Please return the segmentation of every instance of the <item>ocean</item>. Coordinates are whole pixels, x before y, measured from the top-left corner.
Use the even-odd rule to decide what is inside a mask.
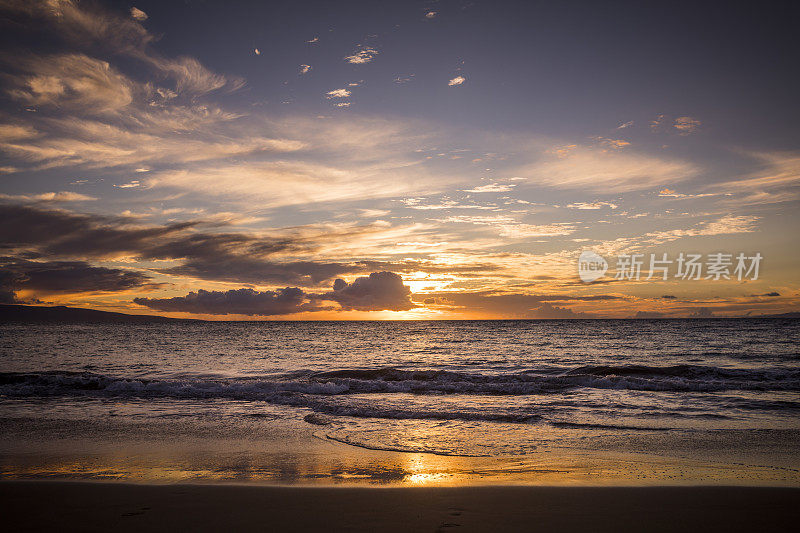
[[[187,322],[127,324],[58,324],[4,323],[0,327],[0,476],[7,479],[50,478],[143,481],[228,481],[291,484],[383,483],[450,484],[477,483],[752,483],[800,484],[800,321],[785,319],[659,320],[296,322]]]

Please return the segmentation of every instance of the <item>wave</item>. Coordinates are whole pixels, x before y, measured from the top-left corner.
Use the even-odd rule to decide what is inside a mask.
[[[549,424],[555,427],[579,429],[598,429],[615,430],[638,431],[669,431],[675,428],[667,427],[657,427],[639,426],[593,423],[584,423],[560,421],[554,421]]]
[[[208,375],[183,375],[166,378],[121,377],[88,372],[59,372],[0,373],[0,397],[13,398],[68,397],[140,399],[221,400],[258,401],[278,405],[310,409],[305,422],[322,426],[330,424],[334,417],[374,418],[378,419],[495,422],[518,424],[550,424],[556,427],[619,430],[654,430],[670,428],[585,424],[571,420],[573,409],[601,411],[628,410],[638,418],[729,418],[725,415],[705,412],[705,408],[683,405],[679,408],[663,410],[652,406],[601,400],[580,395],[554,396],[560,392],[572,392],[581,389],[615,389],[641,391],[696,392],[741,391],[800,391],[800,370],[779,368],[735,369],[686,365],[658,367],[654,366],[624,365],[620,366],[585,366],[566,369],[550,367],[505,374],[488,374],[439,370],[406,370],[394,368],[349,369],[315,373],[306,371],[268,377],[219,377]],[[394,393],[422,395],[550,395],[543,401],[523,399],[520,406],[487,405],[482,409],[470,401],[420,402],[391,398]],[[799,402],[779,399],[737,398],[734,394],[715,395],[715,401],[727,408],[764,411],[798,409]]]
[[[391,445],[369,444],[356,439],[350,436],[338,436],[326,433],[325,438],[329,440],[356,447],[368,450],[413,453],[420,453],[443,456],[456,457],[469,457],[473,458],[486,457],[490,457],[490,454],[479,454],[461,453],[419,446],[419,447],[395,445]]]
[[[786,368],[722,368],[697,365],[653,366],[634,365],[608,366],[593,365],[567,369],[551,367],[501,374],[439,370],[406,370],[394,368],[351,369],[314,373],[294,373],[270,378],[246,377],[183,376],[159,379],[113,376],[88,372],[62,372],[0,373],[0,395],[14,396],[94,395],[111,396],[242,399],[247,400],[274,400],[282,398],[287,402],[298,395],[331,396],[362,394],[401,393],[423,394],[518,395],[550,394],[579,389],[610,389],[644,391],[688,392],[757,391],[800,391],[800,369]]]

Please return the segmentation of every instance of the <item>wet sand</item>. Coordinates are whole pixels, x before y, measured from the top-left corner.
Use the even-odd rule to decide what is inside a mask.
[[[0,514],[4,529],[10,531],[381,531],[465,532],[476,531],[618,532],[623,531],[699,531],[703,532],[782,531],[794,529],[800,521],[800,488],[740,487],[426,487],[409,488],[281,487],[230,485],[147,485],[86,482],[0,481]]]

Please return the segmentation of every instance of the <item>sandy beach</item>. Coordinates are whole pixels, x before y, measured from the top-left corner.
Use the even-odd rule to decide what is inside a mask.
[[[79,482],[15,482],[0,482],[0,502],[4,526],[11,531],[265,531],[546,531],[650,531],[694,531],[711,532],[756,531],[787,531],[797,524],[800,514],[800,489],[759,487],[486,487],[433,488],[362,488],[278,487],[230,485],[146,485]]]

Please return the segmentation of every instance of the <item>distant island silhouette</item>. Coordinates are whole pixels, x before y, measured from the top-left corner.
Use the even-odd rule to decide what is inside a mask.
[[[205,322],[201,319],[176,318],[153,315],[138,315],[63,306],[41,306],[18,304],[0,304],[0,322],[60,322],[105,323],[178,322]],[[760,315],[752,315],[744,317],[709,317],[709,319],[742,318],[786,318],[791,319],[800,318],[800,312],[789,312],[791,313]],[[681,318],[633,318],[627,319],[615,319],[618,320],[681,320]]]
[[[174,318],[152,315],[137,315],[63,306],[39,306],[12,304],[2,304],[0,308],[0,322],[10,322],[14,321],[27,322],[75,322],[92,323],[173,322],[200,321],[195,319],[188,319]]]

